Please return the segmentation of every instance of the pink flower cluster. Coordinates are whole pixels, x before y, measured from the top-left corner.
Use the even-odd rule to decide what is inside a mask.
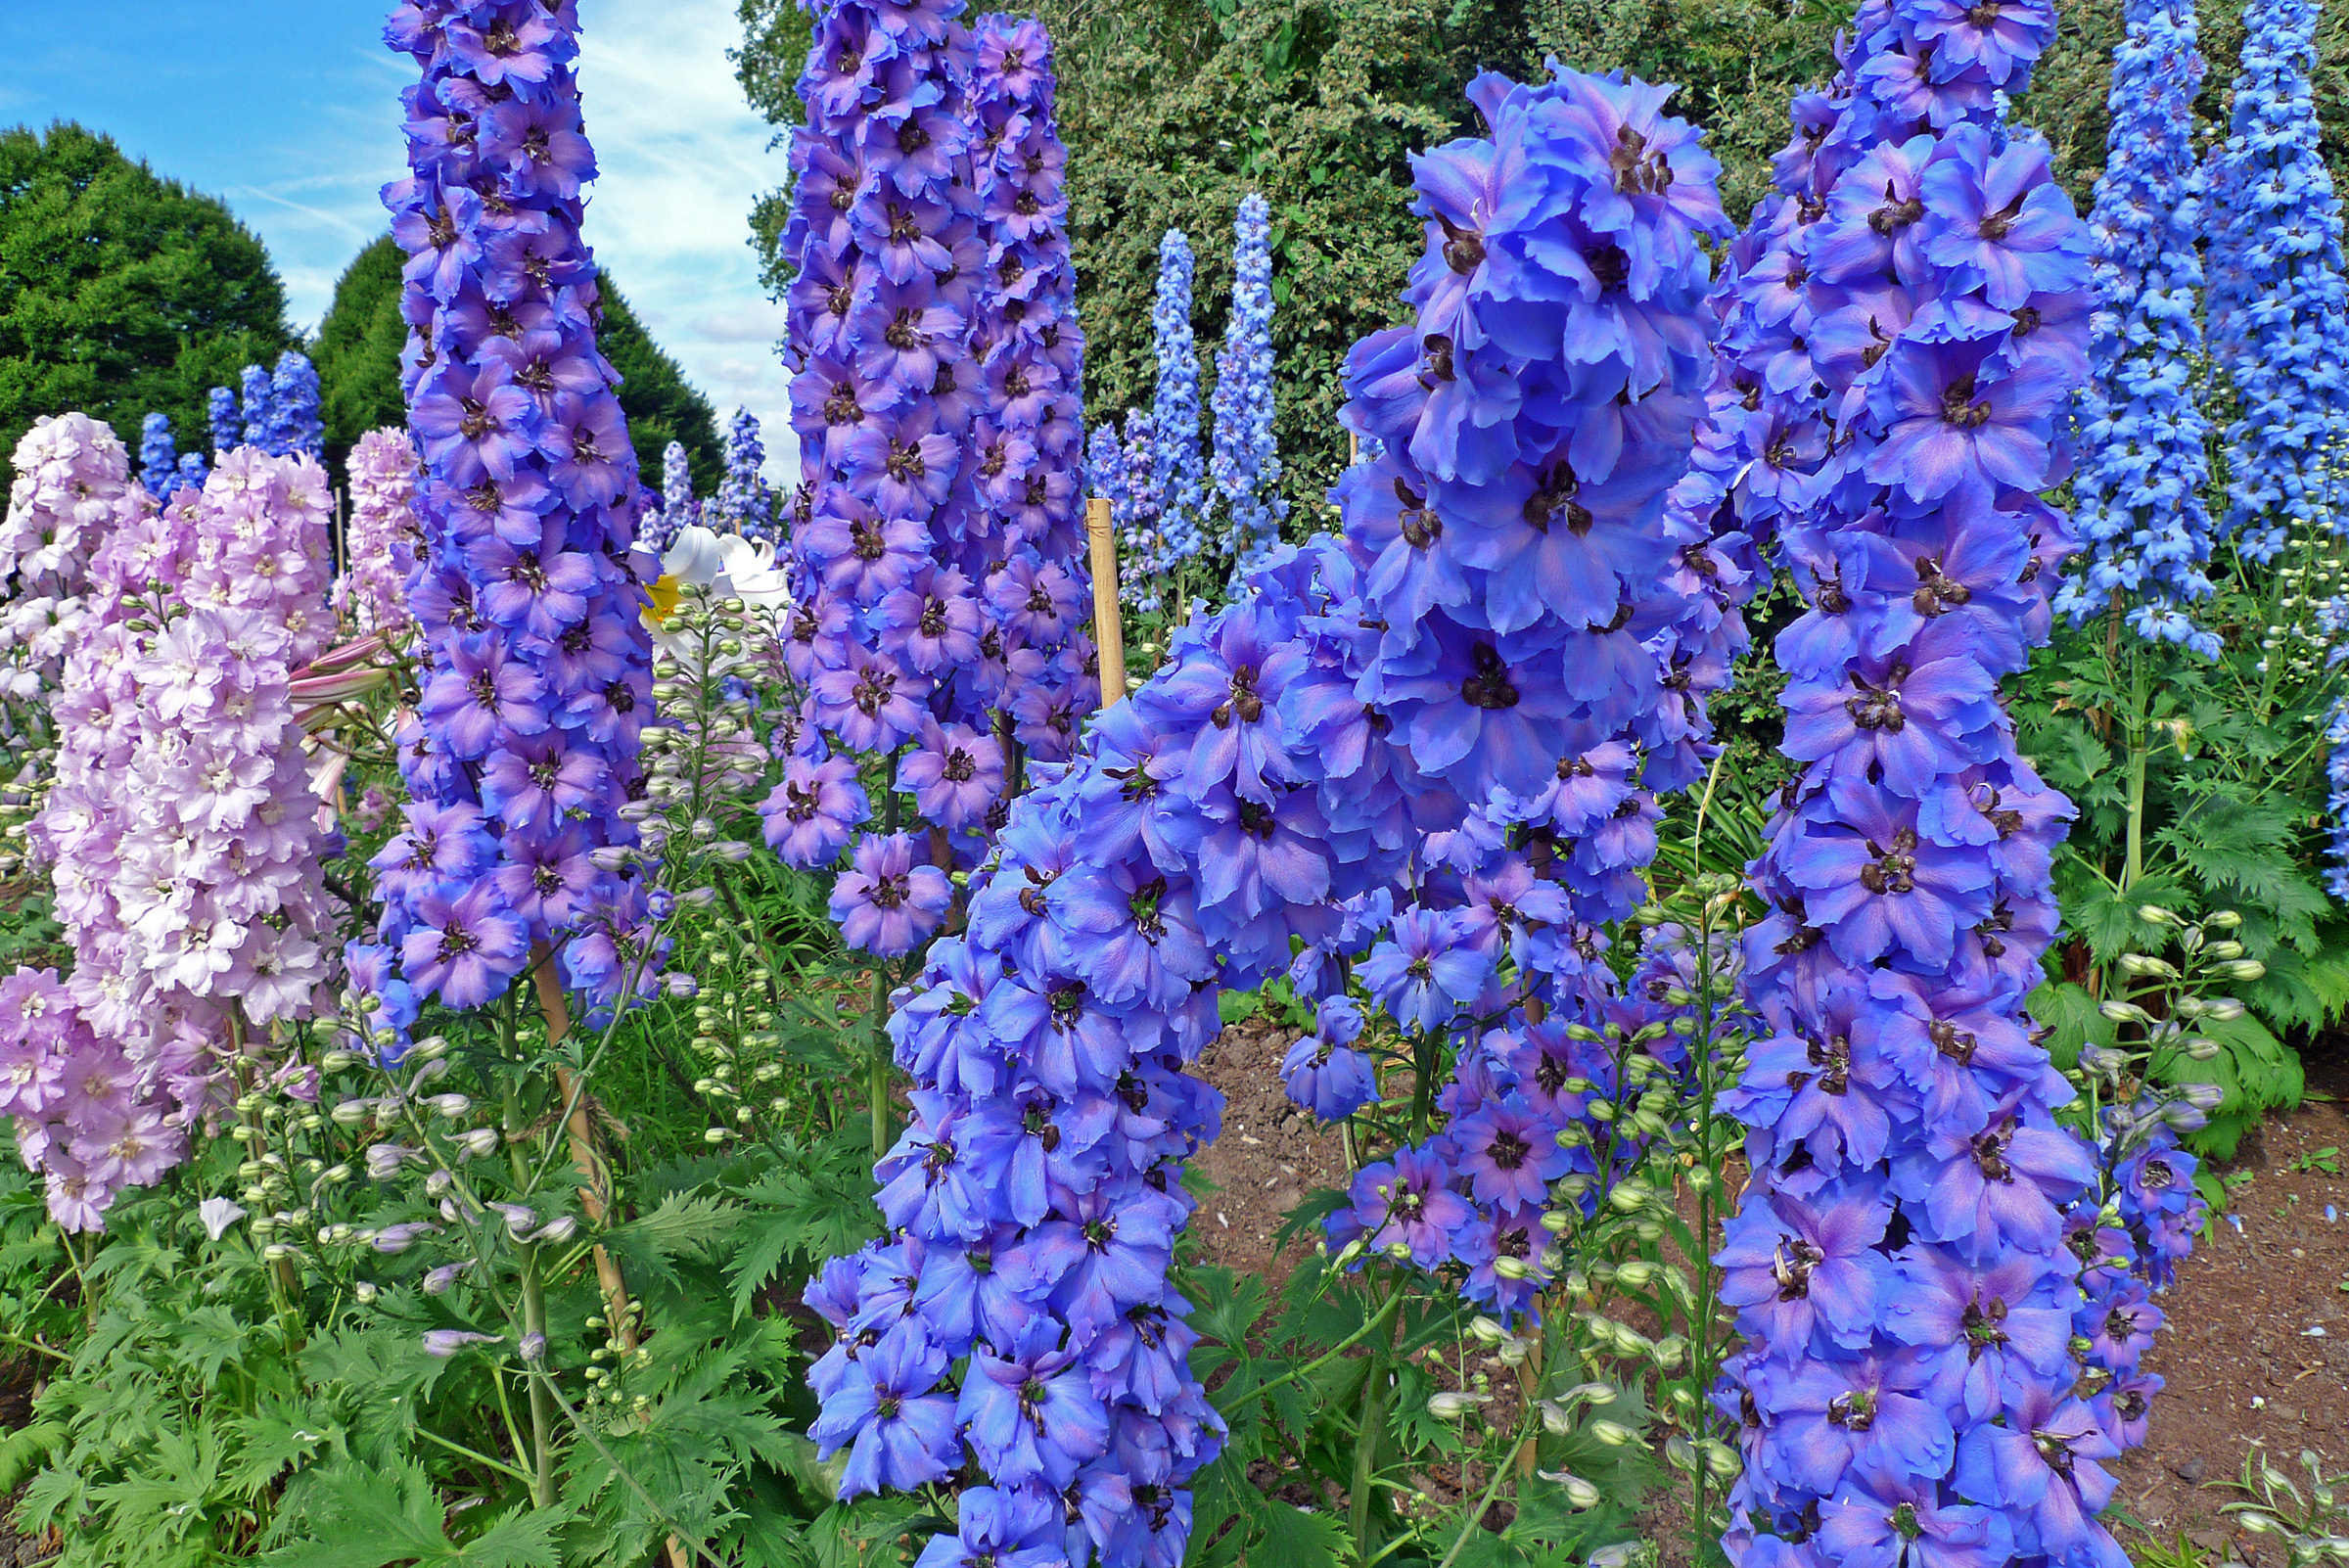
[[[132,1092],[142,1074],[117,1044],[98,1038],[54,971],[20,968],[0,983],[0,1113],[13,1118],[26,1166],[46,1172],[48,1210],[63,1227],[73,1232],[104,1229],[103,1216],[119,1187],[149,1184],[186,1156],[187,1133],[164,1100]]]
[[[183,1130],[201,1111],[232,1033],[304,1015],[331,974],[330,915],[323,883],[320,835],[291,691],[291,673],[315,657],[332,623],[326,612],[328,484],[314,461],[240,448],[222,459],[201,491],[184,490],[161,513],[143,510],[114,531],[92,562],[90,623],[67,660],[53,710],[63,736],[56,782],[31,833],[35,851],[53,867],[57,910],[75,951],[70,1021],[28,1035],[19,1048],[52,1056],[65,1090],[38,1111],[19,1107],[20,1147],[28,1165],[49,1173],[52,1214],[69,1228],[95,1228],[119,1185],[153,1179],[152,1160],[95,1166],[73,1152],[100,1129],[127,1120]]]
[[[0,698],[28,699],[55,682],[85,613],[84,595],[92,552],[106,533],[142,504],[143,494],[131,477],[129,454],[108,425],[79,412],[40,419],[21,439],[14,454],[16,478],[0,531]]]
[[[404,429],[385,428],[361,435],[347,460],[350,513],[346,535],[346,567],[332,586],[331,605],[357,631],[402,635],[415,623],[406,603],[405,585],[424,535],[414,508],[420,467],[416,448]]]

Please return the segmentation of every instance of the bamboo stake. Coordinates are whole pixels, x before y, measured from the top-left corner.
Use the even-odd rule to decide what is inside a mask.
[[[1091,497],[1086,501],[1086,530],[1089,541],[1094,606],[1094,636],[1098,657],[1102,709],[1106,709],[1127,695],[1117,556],[1111,503],[1106,497]]]
[[[610,1203],[604,1162],[583,1094],[576,1093],[576,1078],[569,1067],[556,1067],[556,1091],[571,1108],[566,1127],[576,1168],[581,1179],[578,1195],[589,1222],[599,1227],[605,1222]],[[619,1267],[600,1243],[593,1248],[593,1264],[607,1303],[612,1329],[623,1353],[632,1352],[638,1343],[629,1311],[629,1299]],[[542,945],[532,950],[533,980],[547,1030],[550,1050],[570,1034],[568,1006],[552,956]]]
[[[583,1094],[576,1093],[576,1076],[569,1067],[557,1066],[555,1073],[557,1093],[570,1108],[566,1129],[576,1167],[582,1180],[577,1192],[590,1222],[601,1227],[610,1210],[607,1168]],[[616,1342],[624,1356],[639,1345],[623,1276],[607,1249],[599,1243],[592,1248],[592,1259]],[[532,948],[533,983],[547,1029],[550,1049],[568,1036],[570,1029],[568,1006],[552,954],[541,945]],[[690,1568],[691,1559],[679,1538],[670,1535],[663,1545],[669,1568]]]

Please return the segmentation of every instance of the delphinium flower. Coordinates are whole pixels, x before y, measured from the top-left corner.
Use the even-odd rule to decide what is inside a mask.
[[[1432,244],[1408,298],[1418,319],[1357,351],[1348,418],[1398,452],[1456,450],[1463,430],[1504,426],[1529,474],[1393,467],[1340,491],[1347,535],[1274,550],[1230,604],[1175,640],[1170,664],[1092,725],[1072,766],[1018,799],[972,889],[965,930],[938,941],[889,1025],[900,1065],[914,1078],[914,1123],[876,1171],[889,1238],[824,1268],[807,1297],[839,1336],[809,1375],[822,1402],[818,1447],[851,1454],[848,1493],[946,1481],[974,1454],[994,1484],[986,1516],[1058,1519],[1064,1556],[1121,1565],[1178,1561],[1188,1531],[1187,1482],[1219,1448],[1218,1424],[1185,1361],[1193,1337],[1165,1272],[1190,1206],[1178,1166],[1215,1130],[1220,1097],[1183,1070],[1218,1030],[1218,991],[1325,969],[1406,923],[1418,947],[1394,965],[1399,995],[1423,956],[1451,1004],[1520,962],[1559,981],[1601,958],[1578,910],[1627,910],[1655,807],[1635,795],[1634,735],[1660,714],[1669,690],[1634,623],[1674,624],[1683,594],[1663,508],[1703,377],[1704,236],[1722,232],[1712,161],[1647,87],[1565,73],[1535,89],[1481,77],[1476,90],[1495,141],[1455,144],[1418,165]],[[1384,1199],[1406,1254],[1522,1281],[1533,1240],[1486,1225],[1475,1188],[1514,1217],[1554,1161],[1511,1142],[1537,1125],[1523,1106],[1494,1103],[1472,1154],[1404,1150]],[[1494,608],[1509,569],[1474,565],[1477,531],[1551,514],[1599,557],[1577,571],[1578,600],[1525,619]],[[1519,821],[1577,822],[1589,852],[1581,887],[1504,861],[1502,829],[1460,826],[1497,789]],[[1484,359],[1473,396],[1414,374],[1422,339],[1441,325],[1472,336],[1514,328],[1546,317]],[[1483,208],[1456,233],[1454,167],[1506,161],[1537,194],[1504,222]],[[1426,551],[1460,589],[1442,618],[1385,614],[1418,589],[1410,573],[1362,589],[1391,548]],[[1520,259],[1515,296],[1451,261],[1489,244]],[[807,821],[861,810],[845,784],[807,777]],[[1458,899],[1436,895],[1426,856],[1454,853],[1477,866]],[[1602,287],[1597,269],[1635,254],[1651,263]],[[1561,825],[1544,869],[1584,855]],[[1659,335],[1643,368],[1625,347],[1642,329]],[[968,1505],[964,1540],[997,1539]],[[1321,1027],[1338,1038],[1351,1026],[1334,1006]],[[1331,1084],[1334,1107],[1360,1084]]]
[[[320,409],[320,386],[317,371],[307,356],[294,349],[280,355],[272,373],[269,405],[269,422],[264,449],[275,455],[303,455],[316,459],[323,458],[324,433]]]
[[[176,467],[176,476],[173,486],[174,491],[181,488],[201,488],[208,476],[209,465],[201,450],[192,450],[179,455]]]
[[[95,614],[69,659],[54,708],[66,731],[57,779],[32,829],[34,847],[53,871],[59,916],[76,956],[69,991],[88,1044],[67,1068],[48,1132],[21,1140],[28,1162],[50,1173],[53,1213],[73,1228],[97,1228],[116,1189],[149,1181],[185,1152],[184,1129],[203,1111],[232,1049],[260,1049],[258,1029],[307,1015],[331,969],[322,840],[291,678],[323,645],[329,490],[318,465],[240,447],[215,468],[205,491],[183,491],[162,514],[141,512],[115,530],[92,569]],[[139,1146],[141,1159],[97,1160],[88,1146],[114,1129]],[[58,1206],[61,1183],[72,1189],[71,1209]]]
[[[139,511],[142,504],[130,476],[128,455],[109,426],[82,413],[41,417],[22,438],[13,455],[15,475],[5,518],[0,520],[0,698],[30,700],[55,682],[88,614],[88,580],[92,559],[111,531]]]
[[[559,952],[568,984],[608,1004],[626,981],[651,982],[640,938],[643,887],[628,863],[636,830],[619,813],[640,775],[638,736],[652,714],[650,634],[641,618],[645,593],[628,561],[640,486],[623,414],[596,342],[597,271],[579,228],[594,155],[578,129],[577,23],[570,9],[420,0],[393,13],[385,39],[422,68],[422,81],[404,92],[411,174],[385,189],[394,235],[407,252],[405,315],[419,326],[403,364],[411,429],[425,464],[416,506],[426,540],[409,592],[429,657],[417,718],[399,734],[407,823],[375,859],[387,895],[375,947],[392,949],[414,992],[461,1009],[483,1003],[520,976],[534,946]],[[487,780],[519,772],[587,781],[567,809],[520,820],[487,798]],[[353,966],[383,956],[361,947]]]
[[[960,548],[946,558],[981,585],[1006,675],[998,689],[974,677],[967,693],[947,692],[952,717],[979,724],[990,706],[1009,713],[1014,739],[1037,761],[1064,761],[1071,752],[1075,718],[1096,707],[1093,645],[1085,630],[1091,588],[1083,517],[1081,407],[1083,339],[1077,317],[1063,176],[1068,154],[1057,129],[1051,38],[1035,21],[990,15],[974,26],[972,176],[989,271],[970,311],[969,356],[978,373],[979,415],[971,434],[976,503]],[[1047,623],[1032,613],[1038,590],[1062,605]]]
[[[2280,551],[2289,530],[2335,529],[2326,470],[2349,448],[2349,294],[2344,294],[2340,207],[2324,158],[2313,92],[2319,4],[2314,0],[2265,0],[2244,10],[2245,36],[2233,100],[2232,134],[2212,158],[2209,275],[2210,346],[2237,396],[2238,416],[2225,431],[2230,478],[2228,528],[2244,556],[2264,562]]]
[[[765,805],[768,842],[799,865],[876,862],[892,834],[915,833],[928,865],[942,873],[978,864],[1017,773],[1016,750],[1041,761],[1065,758],[1093,696],[1080,503],[1079,348],[1060,196],[1062,154],[1051,118],[1048,39],[1034,25],[987,22],[984,45],[960,24],[960,0],[925,0],[908,12],[847,0],[821,13],[806,77],[807,125],[794,137],[795,206],[786,243],[801,262],[786,330],[803,472],[791,539],[795,603],[787,616],[782,656],[801,709],[776,730],[786,775]],[[933,939],[948,911],[926,894],[898,905],[905,918],[856,922],[856,932],[893,948]],[[863,766],[886,781],[871,803],[838,783]],[[982,810],[966,810],[985,780],[1000,786]]]
[[[1152,316],[1157,366],[1156,392],[1152,407],[1151,488],[1157,497],[1169,567],[1178,569],[1205,548],[1206,488],[1200,446],[1199,368],[1192,319],[1194,257],[1185,235],[1171,228],[1161,241],[1159,276]]]
[[[2192,142],[2190,107],[2203,75],[2193,10],[2173,0],[2132,0],[2113,67],[2107,158],[2090,218],[2096,306],[2090,343],[2091,375],[2078,413],[2081,458],[2072,478],[2082,553],[2055,605],[2081,622],[2118,605],[2140,636],[2187,645],[2208,658],[2219,652],[2216,634],[2195,624],[2188,607],[2214,592],[2207,572],[2213,530],[2200,492],[2207,478],[2205,425],[2194,381],[2202,347],[2196,308],[2201,278],[2202,172]],[[2017,213],[2005,238],[2050,221],[2049,187],[2040,188],[2041,211]]]
[[[350,512],[346,533],[346,564],[332,589],[332,606],[358,632],[384,632],[401,638],[416,623],[405,599],[424,534],[416,511],[418,461],[416,448],[404,430],[390,428],[364,433],[355,443],[347,461]]]
[[[158,503],[168,500],[178,481],[177,455],[168,416],[159,412],[151,412],[144,417],[139,454],[141,483]]]
[[[1790,383],[1758,382],[1754,412],[1777,420],[1808,414],[1809,381],[1819,382],[1836,434],[1777,534],[1809,610],[1779,635],[1789,755],[1803,769],[1783,794],[1751,880],[1773,908],[1746,942],[1746,996],[1764,1031],[1729,1108],[1746,1122],[1753,1177],[1721,1257],[1745,1340],[1715,1402],[1745,1449],[1726,1547],[1735,1563],[1836,1562],[1876,1537],[1944,1533],[1993,1562],[2017,1554],[2072,1564],[2114,1561],[2118,1550],[2094,1519],[2109,1484],[2095,1460],[2119,1451],[2112,1414],[2076,1400],[2069,1333],[2083,1298],[2063,1214],[2095,1176],[2094,1152],[2053,1115],[2068,1096],[2023,1008],[2057,922],[2049,865],[2071,807],[2020,757],[1997,689],[2049,634],[2054,571],[2073,547],[2065,519],[2037,497],[2063,475],[2061,418],[2086,370],[2090,237],[2053,185],[2045,144],[2002,131],[1999,109],[2053,32],[2052,12],[2030,0],[1960,14],[1929,0],[1864,6],[1847,104],[1825,117],[1817,156],[1840,162],[1799,248],[1773,279],[1749,270],[1746,307],[1807,312],[1807,367]],[[1868,1435],[1819,1423],[1821,1398],[1874,1412]]]
[[[695,497],[687,453],[681,442],[669,441],[664,449],[660,508],[642,517],[636,538],[637,546],[659,554],[671,546],[683,530],[699,521],[700,508]]]
[[[1277,494],[1281,470],[1274,440],[1273,354],[1270,332],[1272,305],[1268,205],[1261,194],[1251,193],[1241,201],[1235,223],[1234,287],[1213,399],[1213,454],[1210,471],[1215,492],[1227,521],[1232,555],[1241,574],[1256,567],[1276,540],[1289,504]]]
[[[1122,490],[1113,500],[1113,517],[1120,542],[1122,592],[1132,596],[1128,602],[1146,612],[1160,609],[1167,589],[1163,579],[1172,566],[1164,532],[1154,471],[1155,456],[1154,420],[1149,410],[1128,409],[1122,429]]]
[[[207,421],[212,449],[215,455],[223,454],[243,443],[243,424],[236,392],[225,387],[210,388],[207,398]]]
[[[2327,805],[2328,863],[2325,876],[2326,888],[2334,898],[2349,903],[2349,698],[2336,700],[2327,715],[2324,737],[2328,748],[2326,763],[2328,786]]]
[[[773,542],[776,498],[760,472],[765,456],[759,419],[746,409],[738,409],[730,422],[725,438],[725,475],[708,510],[714,527],[738,533],[756,542]]]
[[[274,402],[275,383],[269,371],[258,365],[248,365],[241,371],[239,399],[242,416],[241,441],[232,444],[250,445],[267,451],[271,442],[271,434],[277,418]]]

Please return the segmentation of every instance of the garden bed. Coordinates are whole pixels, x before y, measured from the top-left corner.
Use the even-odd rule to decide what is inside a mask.
[[[2220,1170],[2231,1193],[2228,1214],[2200,1243],[2159,1304],[2169,1318],[2144,1364],[2167,1381],[2154,1406],[2146,1446],[2115,1462],[2114,1523],[2135,1525],[2166,1548],[2181,1542],[2210,1562],[2232,1555],[2264,1568],[2283,1568],[2282,1547],[2238,1530],[2220,1508],[2242,1495],[2227,1486],[2258,1446],[2298,1479],[2301,1451],[2314,1452],[2331,1474],[2349,1466],[2349,1036],[2327,1035],[2305,1052],[2310,1097],[2300,1108],[2266,1120]],[[1228,1029],[1202,1057],[1201,1074],[1227,1096],[1221,1136],[1196,1164],[1214,1184],[1191,1222],[1206,1262],[1264,1278],[1275,1288],[1313,1246],[1311,1237],[1275,1244],[1288,1213],[1317,1188],[1344,1184],[1342,1138],[1290,1104],[1278,1082],[1277,1065],[1294,1034],[1255,1017]],[[1676,1545],[1681,1531],[1666,1527],[1659,1537]]]

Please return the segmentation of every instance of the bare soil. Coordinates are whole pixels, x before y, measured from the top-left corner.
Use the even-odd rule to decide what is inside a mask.
[[[2128,1541],[2185,1542],[2211,1558],[2230,1557],[2263,1568],[2284,1568],[2281,1546],[2237,1531],[2220,1507],[2242,1495],[2227,1486],[2257,1448],[2305,1486],[2298,1454],[2316,1453],[2329,1474],[2349,1471],[2349,1035],[2328,1035],[2303,1052],[2311,1096],[2299,1110],[2267,1121],[2219,1171],[2233,1178],[2225,1217],[2181,1267],[2179,1281],[2158,1300],[2169,1320],[2145,1363],[2167,1381],[2155,1402],[2146,1445],[2111,1465],[2120,1483],[2109,1519]],[[1345,1166],[1340,1136],[1290,1105],[1278,1080],[1279,1061],[1294,1035],[1258,1018],[1233,1026],[1203,1055],[1199,1072],[1226,1095],[1222,1134],[1197,1163],[1214,1185],[1191,1223],[1207,1261],[1263,1277],[1275,1289],[1314,1245],[1309,1233],[1282,1250],[1275,1241],[1286,1215],[1316,1188],[1343,1185]]]

